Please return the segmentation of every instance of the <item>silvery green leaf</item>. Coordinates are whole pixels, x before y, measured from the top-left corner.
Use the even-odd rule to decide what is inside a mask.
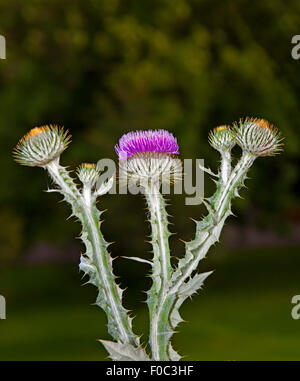
[[[95,196],[100,196],[105,194],[109,192],[113,185],[114,181],[114,176],[112,176],[108,181],[101,184],[99,188],[98,187],[95,193]]]
[[[169,344],[169,352],[170,360],[173,361],[180,361],[181,357],[173,348],[171,344]]]
[[[199,290],[202,286],[204,281],[212,272],[212,271],[200,274],[196,274],[193,278],[190,278],[187,282],[182,284],[177,293],[177,299],[171,312],[170,319],[171,325],[174,330],[176,326],[183,321],[179,313],[179,309],[183,303],[187,298],[191,296]]]
[[[134,257],[122,256],[122,258],[123,258],[136,261],[139,262],[145,263],[151,266],[153,266],[153,263],[151,261],[143,259],[144,258]]]
[[[130,344],[118,342],[114,342],[105,340],[100,340],[101,344],[102,343],[109,354],[110,358],[114,361],[150,361],[150,359],[143,348],[139,347],[137,348]]]
[[[199,290],[202,286],[206,278],[211,274],[212,274],[212,270],[208,272],[194,275],[195,276],[191,278],[185,283],[181,286],[178,292],[180,298],[184,298],[185,299],[190,296],[191,296]]]
[[[199,164],[199,168],[203,171],[214,177],[217,177],[218,179],[218,174],[215,174],[211,169],[203,167],[203,166]]]

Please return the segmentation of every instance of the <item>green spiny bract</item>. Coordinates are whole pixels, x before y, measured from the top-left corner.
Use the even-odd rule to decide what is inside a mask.
[[[212,147],[220,152],[227,151],[231,151],[231,149],[235,146],[236,142],[235,134],[231,126],[219,126],[212,130],[209,134],[208,139],[209,143]]]
[[[247,152],[257,157],[260,156],[273,156],[280,153],[282,150],[282,139],[281,135],[277,129],[267,121],[263,119],[253,118],[245,118],[244,122],[241,118],[238,125],[237,123],[234,124],[235,134],[236,140],[238,145],[242,148],[244,152]]]
[[[63,151],[68,147],[71,138],[68,134],[68,132],[54,125],[49,126],[35,127],[26,134],[19,142],[15,148],[14,153],[16,161],[22,165],[31,166],[43,166],[60,156]]]
[[[77,175],[82,184],[90,188],[94,187],[98,180],[100,176],[100,171],[97,170],[96,165],[97,164],[86,163],[82,163],[77,169]]]

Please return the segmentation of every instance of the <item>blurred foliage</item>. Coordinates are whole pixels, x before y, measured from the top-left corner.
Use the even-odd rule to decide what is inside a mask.
[[[1,253],[1,263],[5,262],[9,262],[15,258],[23,247],[23,222],[22,217],[16,214],[14,210],[6,209],[0,209],[0,225],[1,227],[0,231]]]
[[[269,1],[163,0],[88,0],[84,1],[0,0],[0,33],[7,38],[7,59],[0,62],[0,155],[2,176],[0,189],[1,217],[1,234],[6,237],[4,247],[9,247],[6,255],[14,257],[20,250],[38,240],[62,240],[78,234],[79,226],[63,221],[69,214],[66,206],[56,206],[56,196],[40,193],[50,182],[40,169],[22,168],[14,163],[11,157],[11,150],[21,136],[34,126],[50,123],[62,124],[72,132],[74,142],[62,158],[62,162],[75,167],[83,161],[96,161],[103,157],[115,158],[113,146],[124,132],[136,129],[163,128],[173,131],[178,138],[183,158],[205,158],[209,166],[216,168],[218,157],[206,142],[209,129],[221,124],[230,124],[241,117],[252,116],[266,118],[279,127],[286,138],[286,150],[281,158],[259,160],[252,171],[246,200],[237,204],[240,213],[251,205],[262,211],[259,216],[264,222],[275,226],[281,224],[283,210],[299,205],[299,130],[300,110],[298,100],[300,93],[299,61],[292,60],[290,52],[292,36],[299,33],[300,3],[296,0],[291,0],[288,5],[282,0]],[[111,209],[104,227],[107,238],[112,241],[118,240],[117,251],[131,256],[145,246],[143,241],[146,230],[141,213],[143,199],[131,196],[105,196],[102,207]],[[191,238],[193,225],[185,222],[188,216],[199,218],[199,208],[184,207],[184,197],[171,197],[176,203],[170,211],[180,217],[174,222],[184,238]],[[207,182],[207,194],[212,190],[211,183]]]

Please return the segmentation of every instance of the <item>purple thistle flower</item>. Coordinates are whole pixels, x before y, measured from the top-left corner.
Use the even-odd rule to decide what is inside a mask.
[[[165,153],[171,155],[179,155],[179,147],[176,138],[169,132],[165,130],[159,129],[161,130],[151,130],[130,132],[122,136],[119,141],[119,144],[115,146],[116,153],[118,154],[119,160],[123,160],[128,159],[132,156],[136,154],[148,152],[161,153]]]

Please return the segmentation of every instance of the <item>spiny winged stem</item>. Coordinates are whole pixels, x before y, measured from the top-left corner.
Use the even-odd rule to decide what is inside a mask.
[[[170,310],[170,322],[173,330],[182,320],[179,314],[179,308],[186,298],[199,290],[204,280],[211,273],[197,274],[192,276],[198,265],[200,260],[204,258],[211,246],[218,241],[226,218],[231,214],[231,200],[239,195],[238,191],[244,184],[248,171],[257,157],[274,156],[282,151],[282,139],[280,134],[276,128],[263,119],[247,118],[244,121],[240,120],[239,124],[234,124],[233,128],[226,126],[221,126],[215,129],[210,133],[209,141],[212,146],[221,153],[222,162],[220,171],[218,175],[217,188],[216,193],[209,199],[205,203],[209,213],[202,221],[197,222],[196,229],[195,239],[186,243],[186,254],[178,263],[177,268],[172,277],[172,285],[168,293],[175,296],[175,301]],[[231,167],[231,160],[229,153],[235,144],[238,144],[242,149],[243,154],[240,160],[233,170]]]
[[[170,283],[170,279],[172,274],[172,269],[170,261],[169,236],[167,214],[165,208],[165,202],[157,184],[153,184],[145,189],[145,193],[148,206],[150,213],[150,221],[152,230],[153,262],[152,278],[153,282],[151,289],[148,292],[148,302],[150,317],[150,343],[152,351],[152,356],[153,360],[170,360],[167,351],[168,340],[165,339],[168,334],[168,317],[163,309],[165,297],[166,297]]]
[[[220,177],[216,193],[207,205],[209,212],[208,216],[202,221],[198,223],[198,229],[194,240],[186,244],[187,250],[185,257],[180,260],[176,271],[172,270],[167,271],[168,278],[164,281],[165,287],[160,287],[159,292],[153,295],[153,290],[159,283],[160,278],[163,284],[163,270],[160,271],[160,277],[153,276],[153,285],[149,295],[155,300],[156,296],[156,303],[151,304],[152,310],[150,315],[151,329],[151,342],[153,357],[154,360],[179,360],[180,356],[175,352],[171,345],[170,341],[176,327],[182,320],[179,313],[179,309],[185,300],[197,291],[202,285],[204,281],[212,272],[197,274],[192,277],[192,273],[196,270],[200,260],[204,258],[211,246],[218,241],[222,229],[226,219],[231,213],[231,199],[237,195],[237,191],[242,185],[247,173],[255,158],[250,154],[244,154],[240,161],[231,173],[228,169],[228,156],[221,159],[226,161],[226,166],[221,165]],[[167,258],[163,263],[169,263],[168,238],[169,234],[167,228],[167,219],[165,215],[161,239],[155,232],[159,232],[157,226],[154,203],[156,199],[147,196],[150,210],[153,214],[151,221],[153,233],[153,243],[154,253],[167,253]],[[154,255],[154,266],[157,265],[156,274],[162,264],[162,260],[158,261],[156,255]],[[224,180],[222,168],[226,168],[226,182]],[[164,204],[159,209],[164,211]]]
[[[97,197],[108,192],[113,184],[113,178],[102,184],[98,184],[100,173],[95,164],[84,163],[77,170],[77,176],[83,186],[80,191],[66,169],[59,164],[60,155],[68,146],[70,142],[70,137],[64,129],[55,125],[34,127],[19,141],[13,152],[16,161],[22,165],[33,167],[40,167],[47,170],[57,187],[47,191],[61,193],[72,208],[72,215],[78,218],[82,225],[81,238],[86,248],[86,252],[81,255],[80,268],[89,278],[87,282],[97,287],[98,293],[96,304],[105,311],[108,319],[108,332],[116,341],[100,340],[113,360],[127,360],[136,361],[149,359],[145,351],[139,344],[139,338],[132,332],[132,318],[129,317],[128,312],[122,305],[122,295],[123,291],[116,283],[112,267],[112,259],[107,250],[109,244],[104,239],[100,229],[100,217],[101,213],[96,206]]]
[[[183,266],[183,270],[180,277],[174,277],[174,282],[170,292],[175,294],[181,286],[197,267],[200,260],[204,258],[210,247],[218,241],[226,219],[231,213],[231,201],[233,197],[238,196],[238,189],[243,186],[243,183],[246,177],[247,172],[255,160],[254,156],[248,153],[244,153],[242,157],[230,175],[226,182],[220,180],[216,192],[207,205],[209,209],[209,214],[200,222],[198,222],[198,229],[196,229],[196,234],[195,239],[186,244],[188,255],[190,252],[191,256],[186,266]],[[179,267],[184,261],[179,263]]]
[[[222,127],[216,130],[219,141],[211,141],[221,154],[221,167],[218,175],[217,190],[214,196],[204,203],[208,207],[209,214],[203,220],[197,223],[196,235],[194,240],[186,244],[186,255],[178,263],[177,269],[173,270],[170,263],[168,220],[163,197],[159,191],[161,183],[156,175],[162,173],[164,181],[171,171],[165,171],[170,160],[173,163],[168,155],[154,157],[146,153],[142,156],[134,157],[129,161],[130,170],[126,173],[133,173],[144,182],[144,188],[150,214],[150,221],[152,229],[152,245],[154,254],[152,264],[152,285],[148,293],[148,303],[150,318],[150,342],[153,360],[180,360],[179,356],[172,347],[170,341],[176,327],[182,320],[179,313],[179,309],[183,302],[200,288],[206,278],[211,272],[200,274],[192,275],[199,262],[206,254],[211,246],[218,240],[226,218],[231,214],[231,199],[237,195],[238,188],[242,186],[247,171],[256,157],[245,153],[233,171],[231,164],[231,150],[235,143],[232,131],[226,127]],[[122,147],[128,151],[133,139],[132,149],[134,150],[141,143],[142,149],[148,143],[146,133],[142,135],[131,135]],[[228,134],[228,139],[223,139],[220,134]],[[177,162],[176,159],[172,159],[175,166]],[[220,149],[220,144],[227,149]],[[162,166],[158,172],[159,163]],[[145,176],[147,182],[141,174]]]
[[[231,150],[225,150],[221,152],[221,167],[220,174],[223,184],[225,184],[228,180],[229,177],[231,173]]]
[[[66,200],[71,204],[73,211],[73,215],[79,218],[82,224],[82,233],[81,237],[86,246],[87,251],[81,258],[80,268],[90,277],[89,283],[93,284],[98,288],[99,292],[96,304],[103,308],[107,315],[108,319],[108,328],[111,335],[118,341],[138,346],[139,342],[138,338],[133,334],[131,326],[131,320],[128,315],[122,304],[122,291],[117,285],[112,270],[112,261],[110,256],[107,251],[108,244],[104,239],[100,229],[100,213],[96,206],[96,201],[97,195],[91,193],[91,189],[87,186],[84,186],[82,194],[79,191],[73,181],[64,167],[60,166],[57,158],[57,160],[51,162],[45,166],[52,178],[59,187]]]

